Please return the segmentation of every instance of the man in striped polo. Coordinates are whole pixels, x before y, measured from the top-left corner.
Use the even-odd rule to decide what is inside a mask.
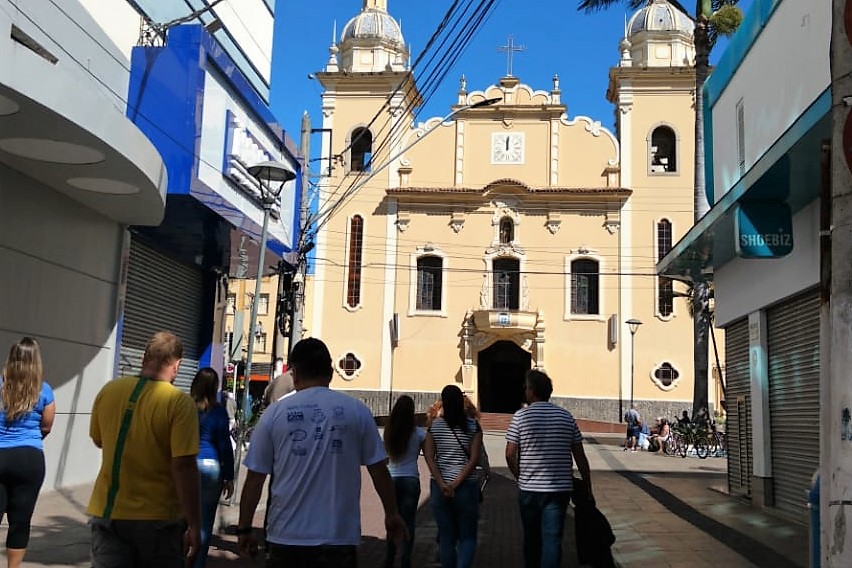
[[[506,434],[506,458],[508,466],[518,482],[520,512],[524,533],[523,550],[526,568],[557,568],[561,565],[562,551],[561,547],[566,511],[573,487],[573,462],[574,460],[592,498],[589,462],[584,451],[581,434],[571,413],[549,402],[553,389],[551,379],[542,371],[532,369],[525,375],[525,389],[528,406],[517,411],[513,417]]]

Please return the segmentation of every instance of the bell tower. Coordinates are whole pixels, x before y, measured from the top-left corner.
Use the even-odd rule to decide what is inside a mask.
[[[619,43],[619,63],[610,69],[607,99],[614,104],[616,128],[621,150],[621,185],[632,190],[632,195],[621,211],[620,272],[654,275],[656,264],[693,225],[693,212],[695,116],[694,22],[667,0],[651,0],[626,22],[624,39]],[[624,320],[641,313],[643,336],[656,335],[672,338],[671,351],[673,359],[667,362],[682,381],[691,381],[692,367],[690,358],[678,358],[680,353],[693,353],[690,317],[683,302],[674,300],[673,281],[650,276],[633,286],[625,277],[620,277],[621,337],[631,337]],[[636,381],[636,398],[651,400],[668,395],[653,379]],[[621,388],[627,393],[632,385],[630,348],[621,348]],[[643,360],[643,352],[637,348],[636,359],[637,376],[654,376],[661,361]],[[679,387],[680,395],[692,389],[690,382]]]

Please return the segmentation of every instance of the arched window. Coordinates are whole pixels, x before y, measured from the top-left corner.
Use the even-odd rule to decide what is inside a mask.
[[[599,264],[596,260],[584,258],[571,261],[571,314],[599,314]]]
[[[493,261],[493,309],[514,310],[519,309],[520,299],[520,261],[514,258],[500,258]]]
[[[504,217],[500,220],[499,231],[500,245],[506,245],[511,244],[514,240],[514,221],[509,217]]]
[[[651,134],[650,149],[650,169],[652,173],[664,173],[677,172],[677,141],[675,131],[670,127],[662,125],[655,128]]]
[[[658,283],[657,308],[660,316],[665,317],[671,316],[673,312],[673,284],[670,278],[658,277]],[[657,224],[656,230],[657,244],[657,251],[658,261],[662,259],[672,248],[672,223],[667,219],[662,219]]]
[[[417,285],[416,310],[433,311],[437,311],[442,309],[442,279],[443,259],[437,256],[428,255],[417,258]]]
[[[352,308],[357,307],[360,303],[361,277],[363,238],[363,217],[356,215],[351,218],[349,231],[348,262],[347,295],[346,300],[348,306]]]
[[[353,130],[351,137],[351,147],[350,151],[351,155],[350,166],[350,170],[356,172],[369,172],[371,168],[373,137],[371,132],[366,128],[360,127]]]

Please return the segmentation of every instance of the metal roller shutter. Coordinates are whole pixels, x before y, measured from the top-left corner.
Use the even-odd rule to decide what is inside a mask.
[[[163,330],[170,331],[178,336],[183,344],[184,355],[175,385],[187,391],[198,368],[200,352],[198,338],[202,312],[203,275],[201,271],[167,256],[133,238],[131,241],[124,309],[124,315],[119,368],[120,376],[139,373],[146,343],[153,333]]]
[[[748,319],[744,318],[733,323],[725,328],[726,378],[726,404],[727,408],[726,433],[728,448],[728,487],[731,494],[751,496],[751,483],[753,467],[752,448],[752,434],[750,408],[750,384]]]
[[[787,301],[780,305],[767,310],[767,347],[769,363],[769,396],[772,462],[775,507],[803,520],[807,519],[806,494],[812,476],[819,464],[819,291],[811,291]]]

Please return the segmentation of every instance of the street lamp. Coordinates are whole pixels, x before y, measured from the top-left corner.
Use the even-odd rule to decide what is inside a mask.
[[[258,265],[255,292],[250,313],[249,323],[248,346],[245,368],[243,397],[235,459],[235,486],[232,502],[236,494],[242,455],[242,450],[245,440],[248,418],[249,390],[252,361],[254,353],[255,339],[259,337],[257,326],[258,305],[261,294],[261,289],[270,214],[272,207],[276,203],[285,183],[295,179],[296,173],[286,165],[275,161],[266,161],[249,167],[247,172],[259,182],[261,197],[261,202],[264,212],[258,261]]]
[[[634,408],[634,369],[635,347],[635,335],[638,329],[643,324],[640,320],[633,318],[625,322],[629,327],[631,335],[631,372],[630,395],[630,408]]]

